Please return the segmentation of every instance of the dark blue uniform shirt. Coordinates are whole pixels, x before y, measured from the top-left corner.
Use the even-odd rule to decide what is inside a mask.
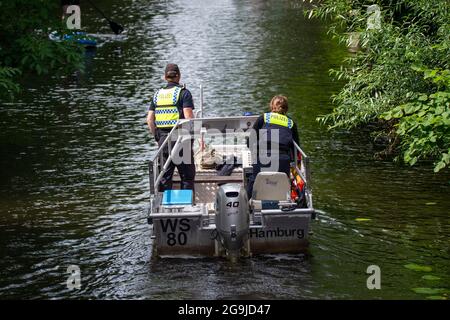
[[[295,121],[291,129],[287,129],[291,131],[291,137],[285,137],[282,133],[279,137],[280,139],[279,143],[282,147],[283,146],[287,147],[285,148],[290,150],[295,151],[294,145],[293,142],[294,140],[299,146],[299,138],[296,123],[295,125]],[[264,119],[264,115],[260,115],[254,124],[253,128],[256,132],[257,138],[258,141],[259,139],[259,130],[264,128],[265,130],[266,126]],[[268,144],[268,149],[270,149],[270,144]]]

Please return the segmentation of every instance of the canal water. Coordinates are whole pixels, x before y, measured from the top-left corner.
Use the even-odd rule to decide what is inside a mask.
[[[86,73],[63,78],[27,78],[26,88],[14,103],[2,103],[0,111],[0,298],[167,299],[223,299],[234,298],[279,299],[416,299],[448,297],[450,286],[450,211],[450,178],[447,173],[433,175],[431,163],[412,168],[372,158],[375,150],[365,130],[353,132],[339,131],[329,132],[314,119],[332,110],[330,96],[343,85],[329,78],[328,70],[339,65],[349,52],[328,36],[325,22],[303,18],[303,1],[269,0],[111,1],[97,0],[97,5],[126,27],[126,33],[118,37],[112,36],[108,26],[88,5],[82,8],[82,26],[99,37],[101,44],[96,51],[86,53]],[[145,220],[149,197],[147,163],[156,146],[145,125],[146,108],[152,94],[162,83],[163,68],[168,61],[180,64],[182,78],[198,103],[199,84],[204,84],[206,116],[241,115],[243,111],[263,112],[274,93],[289,96],[291,114],[298,123],[302,145],[311,158],[315,207],[321,210],[313,224],[309,254],[258,256],[232,264],[222,259],[187,258],[152,260],[150,230]],[[369,290],[366,285],[369,265],[378,265],[381,272],[381,290]],[[81,289],[69,290],[66,285],[69,265],[79,265],[81,272]]]

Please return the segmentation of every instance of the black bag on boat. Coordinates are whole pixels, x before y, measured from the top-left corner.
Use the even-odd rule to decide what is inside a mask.
[[[230,176],[235,166],[237,166],[236,162],[237,162],[236,156],[235,158],[234,156],[232,157],[227,158],[225,162],[217,166],[216,168],[218,171],[217,175],[218,174],[220,176]]]

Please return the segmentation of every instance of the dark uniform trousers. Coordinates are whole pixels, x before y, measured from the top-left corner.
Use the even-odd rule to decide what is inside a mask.
[[[189,164],[183,161],[179,164],[175,164],[172,160],[167,170],[164,174],[158,187],[159,191],[161,192],[172,189],[173,179],[173,174],[176,166],[181,179],[181,189],[190,189],[194,191],[195,168],[193,150],[192,152],[193,140],[188,140],[185,142],[191,145],[182,147],[189,148],[191,152]],[[159,147],[163,144],[169,133],[169,132],[158,130],[158,135],[157,139]],[[165,164],[165,162],[169,156],[167,147],[165,147],[163,151],[163,160]],[[175,141],[170,142],[172,151],[175,144]],[[181,158],[183,155],[183,150],[179,154]]]

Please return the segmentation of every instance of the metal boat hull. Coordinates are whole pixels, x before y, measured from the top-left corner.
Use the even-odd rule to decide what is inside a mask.
[[[195,216],[187,216],[183,214],[178,215],[174,213],[173,217],[153,217],[153,247],[155,256],[175,256],[179,255],[198,256],[219,256],[223,255],[223,251],[218,240],[215,225],[207,223],[207,219],[201,215]],[[246,255],[277,253],[297,253],[304,252],[307,248],[309,243],[308,238],[312,213],[310,209],[305,209],[305,212],[300,214],[293,214],[285,213],[263,216],[264,224],[254,224],[250,225],[248,237],[248,251]]]

